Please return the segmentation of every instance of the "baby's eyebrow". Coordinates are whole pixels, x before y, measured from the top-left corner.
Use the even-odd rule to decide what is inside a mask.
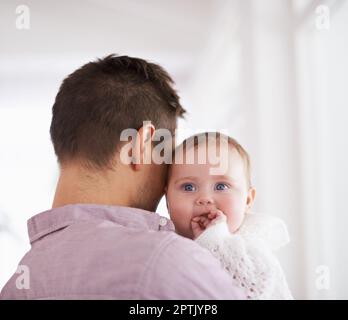
[[[180,178],[175,181],[175,184],[183,180],[198,180],[198,178],[194,176],[188,176]]]
[[[224,175],[213,175],[213,177],[217,180],[222,179],[234,181],[236,180],[230,176]]]

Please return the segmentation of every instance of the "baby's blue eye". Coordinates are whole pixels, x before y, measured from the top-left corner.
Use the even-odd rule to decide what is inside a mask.
[[[228,189],[230,187],[226,184],[224,183],[217,183],[215,187],[216,190],[220,191]]]
[[[183,187],[184,191],[190,192],[195,191],[195,188],[193,184],[189,183],[185,183],[184,185],[183,183],[182,189]]]

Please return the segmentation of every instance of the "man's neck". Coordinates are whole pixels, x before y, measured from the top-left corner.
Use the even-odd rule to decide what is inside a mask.
[[[70,204],[77,204],[81,203],[125,206],[130,207],[132,206],[132,202],[129,196],[130,189],[127,185],[121,175],[118,180],[113,177],[114,172],[105,172],[101,173],[91,172],[77,165],[72,165],[62,169],[57,186],[52,207],[53,208],[59,207]]]

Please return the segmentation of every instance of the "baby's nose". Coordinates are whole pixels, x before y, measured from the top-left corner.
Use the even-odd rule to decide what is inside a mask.
[[[196,204],[199,205],[212,205],[214,201],[213,200],[212,198],[208,197],[201,197],[197,199]]]

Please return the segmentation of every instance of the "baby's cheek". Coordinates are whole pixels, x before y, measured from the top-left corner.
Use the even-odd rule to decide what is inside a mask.
[[[220,197],[218,206],[220,210],[221,210],[224,212],[236,213],[240,211],[242,211],[242,202],[240,198],[238,197],[229,196],[227,197],[221,198]]]
[[[225,213],[227,217],[227,221],[229,228],[231,232],[235,232],[241,225],[244,219],[244,216],[245,206],[241,200],[242,199],[227,199],[222,205],[220,210],[221,210]]]
[[[179,201],[172,202],[170,206],[169,205],[170,211],[170,216],[176,228],[176,229],[180,234],[185,235],[190,232],[190,228],[192,213],[192,207],[187,205],[184,201],[177,200]]]
[[[239,213],[237,214],[233,214],[229,217],[227,217],[227,221],[229,228],[230,232],[234,233],[235,232],[238,230],[242,223],[244,219],[244,213]]]

